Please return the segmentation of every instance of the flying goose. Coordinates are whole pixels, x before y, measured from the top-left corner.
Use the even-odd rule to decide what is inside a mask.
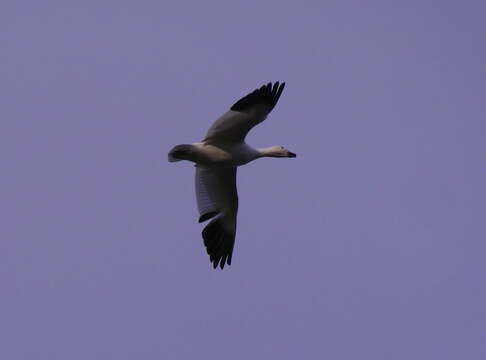
[[[281,146],[273,146],[265,148],[255,149],[245,143],[245,137],[252,128],[265,120],[278,101],[286,83],[270,82],[240,99],[224,114],[214,122],[201,142],[178,145],[171,149],[168,155],[168,160],[172,162],[187,160],[195,163],[196,170],[195,181],[197,204],[200,216],[199,223],[212,219],[202,232],[205,248],[215,269],[219,264],[222,270],[226,264],[231,265],[232,255],[235,239],[237,218],[238,200],[236,184],[236,168],[261,157],[276,157],[295,158],[295,154]]]

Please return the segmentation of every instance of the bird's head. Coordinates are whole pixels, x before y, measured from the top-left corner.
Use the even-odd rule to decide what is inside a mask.
[[[295,158],[296,154],[292,152],[289,151],[289,150],[282,146],[271,146],[271,147],[260,149],[260,153],[265,157],[280,157]]]

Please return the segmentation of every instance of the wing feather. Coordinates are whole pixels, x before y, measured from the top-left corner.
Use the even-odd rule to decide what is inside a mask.
[[[214,218],[203,230],[202,234],[208,255],[215,268],[219,265],[222,269],[226,263],[230,266],[233,251],[236,231],[236,220],[238,204],[238,199],[236,185],[236,167],[226,168],[208,168],[196,166],[196,174],[195,178],[197,203],[200,216],[198,221],[201,222]]]
[[[267,116],[276,105],[285,87],[285,83],[275,82],[273,85],[269,83],[255,90],[242,98],[232,105],[229,111],[228,111],[215,121],[209,129],[203,141],[207,143],[234,142],[243,142],[248,132],[255,126],[265,120]]]

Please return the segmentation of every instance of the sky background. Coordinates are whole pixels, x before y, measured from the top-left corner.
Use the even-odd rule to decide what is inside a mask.
[[[0,219],[0,358],[9,360],[164,359],[304,359],[482,360],[486,358],[486,165],[486,45],[485,4],[480,1],[196,1],[6,1],[0,4]],[[201,140],[210,124],[239,98],[268,81],[286,80],[286,89],[267,121],[254,129],[246,140],[255,147],[282,145],[299,155],[296,159],[261,159],[239,169],[238,177],[240,205],[233,265],[223,270],[212,270],[202,242],[194,193],[194,169],[190,163],[167,163],[167,152],[173,145]]]

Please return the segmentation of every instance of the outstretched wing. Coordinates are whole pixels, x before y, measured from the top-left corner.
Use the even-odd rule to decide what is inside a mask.
[[[196,166],[196,174],[195,179],[197,203],[200,216],[199,222],[206,221],[212,219],[210,223],[203,229],[202,234],[207,252],[215,269],[219,264],[222,270],[225,264],[231,265],[232,253],[234,246],[236,230],[236,221],[238,205],[238,199],[236,185],[236,167],[226,168],[208,168]]]
[[[209,143],[243,142],[248,132],[256,125],[264,121],[267,116],[276,105],[285,87],[285,83],[274,82],[273,86],[270,82],[242,98],[232,105],[229,111],[224,114],[214,122],[207,132],[204,142]]]

